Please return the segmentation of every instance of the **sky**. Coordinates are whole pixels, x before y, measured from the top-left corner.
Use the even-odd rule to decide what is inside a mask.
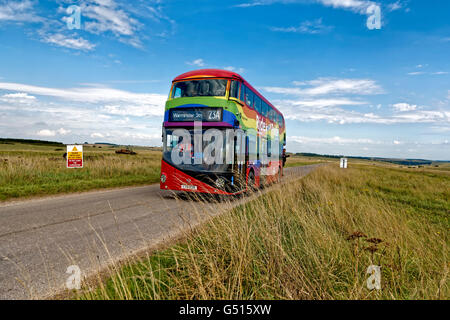
[[[238,72],[285,115],[287,129],[287,151],[345,155],[450,160],[450,0],[400,0],[378,1],[356,0],[235,0],[223,1],[201,0],[149,0],[145,1],[95,0],[64,1],[0,0],[0,137],[41,139],[66,143],[103,142],[122,144],[156,146],[161,145],[161,127],[164,108],[172,79],[181,73],[200,68],[220,68]]]

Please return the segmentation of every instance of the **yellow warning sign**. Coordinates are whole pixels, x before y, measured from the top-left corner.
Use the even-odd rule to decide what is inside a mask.
[[[83,146],[80,145],[76,146],[72,145],[68,145],[67,148],[67,168],[83,168]]]
[[[80,152],[70,152],[68,156],[70,160],[71,159],[82,159],[82,153]]]

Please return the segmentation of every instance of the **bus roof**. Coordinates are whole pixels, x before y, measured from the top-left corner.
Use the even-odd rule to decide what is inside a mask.
[[[200,70],[195,70],[184,73],[176,77],[173,81],[186,80],[192,78],[214,77],[225,78],[234,78],[243,79],[240,75],[234,72],[226,70],[216,69],[198,69]]]
[[[202,78],[211,77],[235,79],[242,81],[243,83],[253,91],[264,101],[268,104],[278,113],[282,116],[284,122],[284,117],[280,111],[274,106],[263,96],[245,80],[242,76],[237,73],[231,71],[218,69],[199,69],[184,73],[176,77],[172,82],[191,79],[196,78]]]

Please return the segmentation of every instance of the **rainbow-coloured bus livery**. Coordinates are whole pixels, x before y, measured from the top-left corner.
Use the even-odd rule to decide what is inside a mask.
[[[275,182],[279,181],[283,172],[286,138],[285,122],[282,114],[241,76],[234,72],[215,69],[201,69],[182,74],[173,79],[169,97],[165,106],[163,129],[163,155],[162,159],[160,189],[167,190],[231,195],[237,194]],[[246,133],[241,144],[237,143],[237,138],[231,142],[223,140],[223,153],[229,152],[229,148],[234,148],[234,159],[227,163],[199,164],[189,163],[177,164],[173,159],[174,148],[183,154],[195,157],[198,152],[195,143],[203,147],[204,140],[196,140],[194,124],[200,124],[203,132],[213,128],[224,133],[232,129]],[[183,129],[191,135],[193,143],[181,143],[178,129]],[[268,156],[271,161],[264,161]]]

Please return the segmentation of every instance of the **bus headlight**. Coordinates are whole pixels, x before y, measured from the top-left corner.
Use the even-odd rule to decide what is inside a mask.
[[[160,179],[161,183],[165,183],[166,182],[166,178],[167,178],[165,174],[161,174],[161,175]]]

